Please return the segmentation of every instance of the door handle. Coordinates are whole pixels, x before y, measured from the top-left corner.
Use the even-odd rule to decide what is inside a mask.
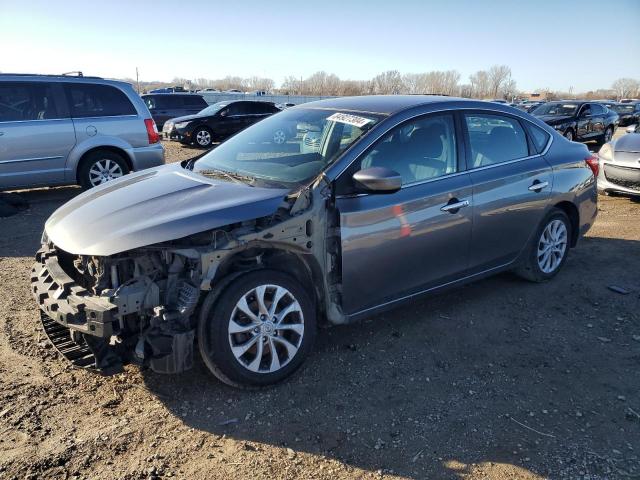
[[[541,190],[545,188],[549,185],[548,181],[541,182],[536,180],[532,185],[528,187],[528,190],[536,192],[540,192]]]
[[[470,202],[467,200],[459,201],[454,198],[447,204],[441,207],[441,211],[450,213],[455,214],[460,209],[469,206]]]

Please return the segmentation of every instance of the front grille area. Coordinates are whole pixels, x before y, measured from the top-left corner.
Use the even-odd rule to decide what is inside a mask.
[[[609,164],[604,164],[604,170],[605,178],[610,182],[625,188],[633,190],[640,191],[640,168],[627,167],[617,166]]]

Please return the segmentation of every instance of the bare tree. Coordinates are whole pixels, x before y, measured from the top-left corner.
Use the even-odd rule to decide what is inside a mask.
[[[511,82],[511,68],[505,65],[495,65],[490,68],[488,74],[489,84],[491,96],[494,98],[498,98],[504,95],[504,87]]]
[[[399,72],[395,70],[391,70],[382,73],[373,78],[372,81],[373,92],[376,94],[399,94],[403,89],[402,77]]]
[[[638,80],[630,78],[621,78],[613,82],[612,89],[614,90],[618,100],[625,98],[640,96],[640,83]]]
[[[481,70],[470,76],[471,92],[471,96],[477,98],[485,98],[489,95],[490,91],[490,81],[488,72]]]

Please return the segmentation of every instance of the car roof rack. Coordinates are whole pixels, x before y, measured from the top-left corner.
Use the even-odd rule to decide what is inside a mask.
[[[16,73],[4,72],[0,73],[0,76],[25,76],[40,77],[67,77],[72,76],[90,79],[103,79],[102,77],[94,76],[86,76],[80,71],[74,71],[72,72],[68,72],[60,74],[43,74],[21,73]]]

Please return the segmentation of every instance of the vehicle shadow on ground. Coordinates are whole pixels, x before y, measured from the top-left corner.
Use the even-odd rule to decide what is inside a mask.
[[[48,188],[25,190],[15,192],[30,205],[28,209],[10,217],[0,218],[0,257],[16,257],[33,256],[40,247],[41,235],[47,218],[59,207],[82,191],[80,187],[70,186],[64,187]]]
[[[530,284],[506,273],[439,296],[419,300],[364,322],[322,330],[313,355],[290,381],[266,390],[240,391],[227,387],[211,377],[200,360],[192,371],[180,376],[164,376],[144,371],[145,384],[188,427],[250,443],[248,451],[268,444],[327,457],[370,471],[381,470],[413,478],[459,478],[478,468],[502,468],[494,478],[584,477],[607,478],[611,464],[602,459],[603,449],[625,451],[639,436],[619,398],[634,398],[640,386],[640,377],[627,374],[640,365],[637,342],[628,340],[638,327],[635,315],[639,308],[640,241],[599,238],[585,238],[556,279],[545,284]],[[606,288],[613,282],[632,291],[623,296]],[[628,262],[624,270],[610,267],[623,253]]]

